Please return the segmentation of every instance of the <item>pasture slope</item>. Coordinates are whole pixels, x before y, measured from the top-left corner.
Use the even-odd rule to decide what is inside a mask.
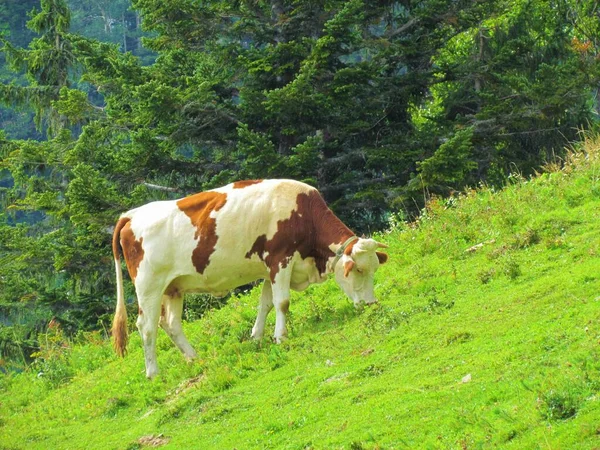
[[[151,382],[144,378],[140,337],[134,332],[126,359],[117,359],[106,341],[96,334],[83,335],[75,342],[64,341],[58,328],[50,328],[35,368],[22,374],[0,376],[0,449],[135,449],[156,446],[167,449],[587,449],[600,448],[600,140],[588,139],[581,152],[572,154],[564,168],[527,181],[515,176],[511,185],[498,193],[484,187],[449,201],[433,201],[415,226],[399,226],[378,238],[389,244],[390,262],[377,273],[378,305],[357,312],[332,280],[292,297],[290,340],[278,347],[266,339],[258,344],[248,339],[260,293],[256,290],[230,300],[227,306],[185,326],[187,335],[199,353],[198,361],[187,364],[161,330],[159,341],[160,376]]]

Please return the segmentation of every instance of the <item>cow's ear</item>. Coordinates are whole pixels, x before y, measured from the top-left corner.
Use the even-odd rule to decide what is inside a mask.
[[[379,262],[379,264],[383,264],[387,262],[388,258],[388,254],[382,252],[378,252],[377,250],[376,254],[378,258]]]
[[[348,275],[354,266],[354,264],[355,264],[353,260],[349,260],[344,263],[344,277],[348,277]]]

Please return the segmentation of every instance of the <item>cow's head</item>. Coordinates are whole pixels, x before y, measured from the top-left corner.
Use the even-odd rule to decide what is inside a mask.
[[[369,304],[373,303],[377,301],[374,294],[374,275],[379,266],[387,261],[388,257],[386,253],[375,251],[381,247],[386,248],[387,245],[379,243],[372,239],[359,238],[352,248],[351,255],[343,254],[341,258],[337,263],[335,267],[335,276],[337,282],[343,290],[353,301],[356,307],[362,302]]]

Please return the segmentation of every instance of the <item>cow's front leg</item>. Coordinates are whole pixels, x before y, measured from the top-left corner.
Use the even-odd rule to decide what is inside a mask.
[[[270,280],[265,280],[263,284],[259,308],[256,320],[254,326],[252,330],[252,339],[258,340],[262,338],[264,331],[267,316],[273,307],[273,298],[271,284]]]
[[[281,270],[278,272],[272,285],[272,291],[273,303],[276,313],[276,320],[274,337],[275,343],[280,343],[287,338],[286,316],[289,309],[290,301],[290,289],[291,269],[290,265],[285,270]]]

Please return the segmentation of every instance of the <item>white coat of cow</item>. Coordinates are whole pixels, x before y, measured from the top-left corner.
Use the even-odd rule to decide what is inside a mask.
[[[293,180],[253,180],[239,182],[177,200],[153,202],[124,213],[118,221],[113,234],[113,252],[115,260],[117,285],[117,306],[112,329],[116,353],[124,355],[127,342],[127,321],[119,250],[122,250],[130,276],[134,284],[139,306],[137,324],[143,342],[147,377],[152,378],[157,374],[156,341],[158,324],[164,329],[187,359],[193,359],[197,355],[182,332],[181,319],[184,292],[207,293],[220,296],[237,287],[264,278],[258,315],[252,331],[252,338],[261,339],[267,315],[274,306],[276,311],[274,339],[279,343],[287,336],[286,315],[289,307],[290,289],[302,290],[312,283],[322,283],[329,273],[335,272],[336,281],[355,304],[375,302],[374,289],[374,274],[379,265],[386,262],[388,255],[375,250],[386,246],[371,239],[357,238],[331,211],[315,188]]]

